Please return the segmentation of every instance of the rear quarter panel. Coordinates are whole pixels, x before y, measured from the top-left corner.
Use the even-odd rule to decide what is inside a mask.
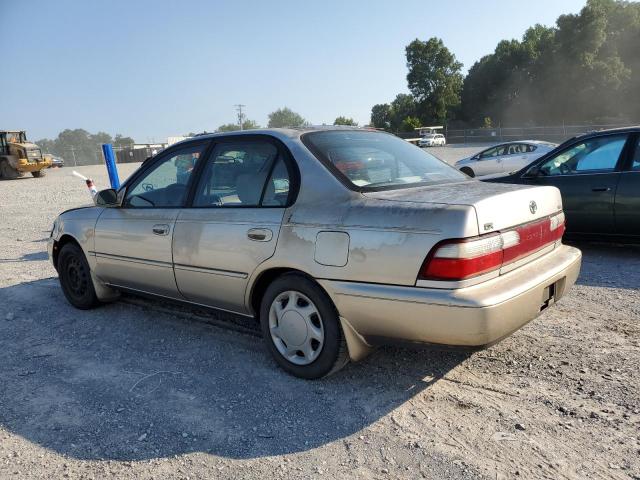
[[[282,227],[275,255],[261,266],[259,271],[277,267],[287,267],[301,270],[316,278],[402,285],[415,285],[419,270],[427,254],[436,243],[445,238],[456,238],[478,235],[477,222],[474,209],[468,206],[452,206],[440,204],[427,205],[408,202],[391,202],[372,199],[363,200],[345,203],[329,210],[334,221],[328,222],[326,210],[320,219],[325,221],[313,222],[312,208],[307,211],[301,207]],[[346,232],[349,236],[347,261],[344,266],[323,265],[315,260],[316,241],[320,232]]]

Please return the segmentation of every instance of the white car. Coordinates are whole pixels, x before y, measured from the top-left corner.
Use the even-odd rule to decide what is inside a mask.
[[[529,140],[527,141],[521,141],[509,142],[493,146],[481,151],[472,157],[466,158],[456,162],[455,167],[464,173],[472,177],[503,173],[510,173],[521,169],[548,152],[554,149],[558,145],[543,141]]]
[[[418,147],[438,146],[442,146],[446,145],[446,140],[443,134],[427,134],[421,138],[418,142]]]

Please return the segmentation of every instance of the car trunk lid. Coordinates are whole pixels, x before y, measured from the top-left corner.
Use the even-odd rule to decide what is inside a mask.
[[[548,217],[562,210],[562,202],[559,190],[555,187],[545,186],[529,186],[489,183],[473,180],[462,182],[432,186],[369,192],[363,194],[368,198],[397,202],[403,202],[452,205],[463,205],[473,207],[476,213],[477,231],[479,235],[507,229]]]

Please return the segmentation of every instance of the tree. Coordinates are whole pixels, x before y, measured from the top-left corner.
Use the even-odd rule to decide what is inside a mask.
[[[461,73],[462,63],[458,62],[455,57],[445,46],[441,39],[435,37],[426,41],[414,40],[406,48],[407,67],[409,71],[407,75],[408,86],[418,104],[423,121],[428,122],[445,123],[451,114],[460,104],[460,97],[463,81],[463,77]]]
[[[54,140],[46,139],[42,139],[37,142],[40,147],[46,152],[63,157],[70,164],[84,165],[101,163],[102,159],[101,143],[113,143],[118,146],[118,141],[128,144],[134,143],[133,138],[116,135],[115,141],[109,133],[101,132],[92,134],[83,129],[64,129]]]
[[[303,126],[307,124],[306,120],[300,115],[287,107],[284,107],[273,112],[268,115],[269,120],[268,125],[269,128],[298,127]]]
[[[371,119],[372,126],[393,132],[404,131],[403,121],[408,117],[417,117],[417,105],[415,100],[411,94],[398,94],[390,104],[377,104],[372,108]]]
[[[391,106],[388,104],[377,104],[372,107],[370,121],[371,125],[376,128],[382,128],[380,129],[390,130],[391,126]]]
[[[130,137],[126,137],[120,134],[116,134],[114,139],[113,141],[113,145],[117,147],[128,147],[134,145],[135,143],[134,139]]]
[[[99,132],[95,134],[89,134],[90,140],[99,146],[103,144],[109,144],[113,143],[113,139],[110,134],[109,134],[105,132]]]
[[[413,132],[417,128],[421,128],[421,122],[419,118],[415,117],[408,116],[401,122],[400,129],[401,132]]]
[[[234,123],[230,123],[228,124],[224,124],[220,126],[215,130],[218,132],[225,132],[236,131],[240,130],[239,125]],[[257,129],[261,127],[254,120],[250,120],[243,120],[243,126],[242,130]]]
[[[342,116],[340,116],[335,119],[333,125],[357,126],[358,126],[358,124],[353,118],[349,118]]]
[[[391,130],[396,132],[402,130],[404,120],[408,117],[418,117],[417,104],[413,96],[408,94],[398,94],[391,103],[391,115],[390,120],[391,126]]]
[[[566,122],[634,122],[640,120],[640,57],[637,52],[640,44],[640,3],[614,0],[588,0],[585,6],[578,14],[560,15],[554,27],[535,26],[528,29],[520,40],[500,41],[493,53],[482,58],[471,67],[464,83],[462,98],[462,114],[465,120],[477,126],[488,115],[498,124],[544,124]]]

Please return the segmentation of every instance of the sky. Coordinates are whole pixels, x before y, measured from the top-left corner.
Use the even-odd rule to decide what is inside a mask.
[[[313,124],[332,123],[338,115],[352,117],[361,124],[367,124],[373,104],[391,102],[397,93],[407,93],[405,46],[413,40],[438,36],[463,64],[464,73],[481,57],[492,52],[499,40],[520,38],[527,28],[537,23],[552,26],[560,14],[579,12],[586,0],[467,0],[391,2],[387,0],[260,1],[150,0],[0,0],[0,39],[4,61],[0,73],[0,86],[3,100],[0,104],[0,129],[26,129],[31,139],[54,138],[62,129],[75,128],[132,136],[137,142],[165,141],[167,136],[214,130],[220,125],[237,121],[234,104],[245,104],[246,117],[266,126],[269,112],[286,105]]]

